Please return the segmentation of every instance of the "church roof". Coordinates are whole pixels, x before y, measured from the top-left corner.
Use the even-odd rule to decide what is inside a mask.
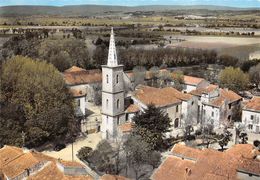
[[[163,89],[146,86],[141,85],[133,92],[133,96],[139,100],[146,105],[152,104],[158,107],[163,107],[175,104],[178,104],[182,102],[181,100],[175,97],[176,93],[175,90],[166,88],[161,88]]]
[[[107,66],[111,67],[118,66],[118,63],[116,50],[115,41],[113,27],[111,29],[110,41],[109,46],[108,59]]]

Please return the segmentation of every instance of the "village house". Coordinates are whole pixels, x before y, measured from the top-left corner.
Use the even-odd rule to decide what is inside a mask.
[[[233,118],[237,112],[240,108],[240,106],[242,99],[239,95],[232,91],[231,90],[219,88],[218,86],[210,84],[208,87],[204,88],[199,88],[190,92],[190,94],[194,95],[197,99],[197,105],[198,109],[197,114],[198,121],[202,124],[210,124],[214,126],[214,128],[217,128],[223,125],[224,126],[228,126],[232,125],[235,120],[239,120],[240,119],[235,119]]]
[[[87,70],[74,66],[72,66],[72,67],[64,71],[63,76],[66,84],[69,89],[80,90],[87,93],[88,95],[87,94],[86,100],[92,102],[94,101],[95,93],[99,88],[101,91],[101,87],[100,87],[102,80],[102,75],[101,71],[97,69],[91,70]]]
[[[80,163],[68,161],[58,160],[54,158],[45,155],[41,153],[34,150],[30,150],[19,148],[12,146],[5,146],[0,149],[0,179],[7,180],[16,180],[25,179],[34,180],[51,179],[68,180],[72,179],[85,180],[93,180],[93,178],[89,175],[85,169],[85,166]]]
[[[131,122],[134,113],[142,112],[149,107],[148,106],[152,104],[164,111],[169,117],[172,121],[172,131],[169,135],[175,136],[181,133],[183,128],[187,125],[196,125],[197,123],[196,117],[191,114],[196,111],[195,100],[192,95],[183,93],[179,91],[172,87],[160,88],[156,88],[148,86],[139,85],[132,93],[131,99],[133,100],[133,104],[132,104],[127,108],[126,113],[127,121]]]
[[[260,97],[256,97],[256,96],[252,98],[252,99],[245,103],[244,107],[242,109],[242,122],[245,126],[247,131],[250,132],[256,133],[260,133]]]
[[[193,90],[195,90],[201,88],[207,88],[205,87],[209,86],[209,82],[202,78],[195,77],[191,76],[184,75],[184,79],[183,77],[184,83],[183,92],[188,93],[192,91]]]
[[[197,149],[180,144],[176,144],[172,149],[170,153],[167,157],[155,171],[151,177],[152,180],[167,180],[180,179],[195,180],[199,179],[206,180],[218,179],[221,180],[238,179],[251,180],[249,179],[255,180],[260,178],[260,164],[259,157],[260,153],[258,149],[253,146],[249,144],[238,144],[223,152],[211,149]]]

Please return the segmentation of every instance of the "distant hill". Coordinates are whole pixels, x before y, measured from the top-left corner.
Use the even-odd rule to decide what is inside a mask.
[[[47,15],[70,16],[85,16],[106,15],[120,13],[132,12],[141,11],[150,11],[161,12],[165,11],[184,10],[191,10],[189,9],[197,10],[201,9],[213,11],[216,10],[235,11],[250,10],[254,10],[251,8],[238,8],[222,6],[195,5],[195,6],[163,5],[159,5],[137,6],[119,6],[97,5],[85,5],[63,6],[26,6],[20,5],[22,6],[4,6],[0,7],[0,16],[18,16],[41,15]]]

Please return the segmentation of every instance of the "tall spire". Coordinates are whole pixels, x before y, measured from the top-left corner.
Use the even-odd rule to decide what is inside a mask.
[[[109,46],[108,59],[107,66],[117,66],[118,64],[116,50],[115,41],[114,37],[113,26],[111,29],[110,42]]]

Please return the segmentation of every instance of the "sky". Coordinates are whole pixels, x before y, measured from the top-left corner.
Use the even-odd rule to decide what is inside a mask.
[[[148,5],[218,5],[222,6],[241,7],[260,7],[260,0],[0,0],[0,6],[17,5],[52,5],[56,6],[71,5],[91,4],[104,5],[119,5],[127,6]]]

